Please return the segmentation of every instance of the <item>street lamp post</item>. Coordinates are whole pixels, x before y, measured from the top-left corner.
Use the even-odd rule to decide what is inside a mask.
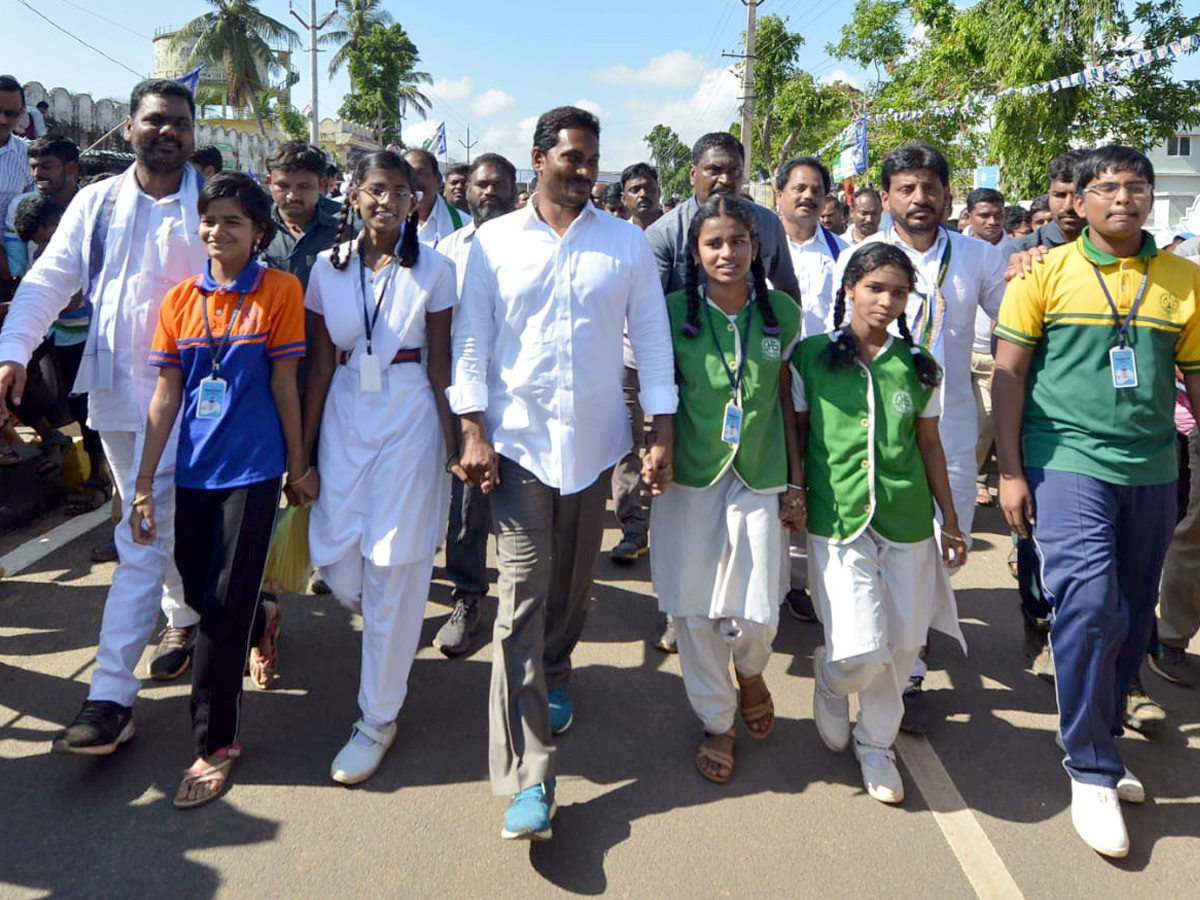
[[[328,13],[318,21],[316,10],[316,0],[309,0],[309,17],[307,21],[296,12],[289,0],[289,11],[309,34],[310,78],[310,141],[313,146],[319,147],[318,75],[318,63],[317,34],[336,16],[336,9]]]

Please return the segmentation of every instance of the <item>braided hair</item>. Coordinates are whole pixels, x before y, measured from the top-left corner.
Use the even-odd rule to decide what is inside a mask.
[[[684,287],[687,299],[687,315],[680,330],[684,337],[693,338],[700,333],[699,318],[701,303],[699,292],[699,273],[696,261],[698,255],[700,232],[704,223],[710,219],[728,216],[745,226],[752,240],[758,243],[759,237],[754,212],[750,205],[742,199],[717,195],[701,205],[690,225],[688,233],[688,250],[685,268]],[[761,258],[760,252],[756,251],[751,266],[755,303],[763,319],[763,332],[767,335],[779,335],[780,326],[770,302],[764,267]]]
[[[889,265],[897,268],[906,274],[911,291],[916,284],[916,272],[907,255],[899,248],[883,242],[873,242],[864,245],[852,254],[835,297],[833,316],[834,329],[830,343],[822,352],[822,357],[830,368],[855,366],[858,358],[857,341],[851,329],[843,324],[846,314],[846,289],[853,286],[872,272]],[[938,386],[942,374],[940,366],[915,344],[907,322],[906,314],[903,310],[896,321],[901,338],[909,349],[914,369],[921,384],[930,388]]]
[[[410,164],[397,154],[391,151],[383,150],[363,156],[356,165],[351,180],[352,189],[356,189],[364,182],[371,171],[380,170],[398,172],[408,182],[410,190],[416,191],[416,176]],[[418,226],[418,211],[414,202],[413,210],[402,227],[402,232],[397,251],[397,261],[402,267],[411,268],[416,264],[419,255]],[[350,256],[348,247],[343,257],[341,251],[349,229],[350,209],[350,194],[348,191],[338,214],[338,229],[331,255],[331,262],[335,269],[342,270],[348,265]]]

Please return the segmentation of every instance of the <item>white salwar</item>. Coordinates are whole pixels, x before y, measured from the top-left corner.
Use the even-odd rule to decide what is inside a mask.
[[[408,674],[416,651],[437,545],[446,530],[450,477],[444,472],[445,442],[426,366],[426,314],[454,308],[456,296],[454,268],[445,257],[423,247],[413,268],[394,267],[371,279],[371,310],[381,292],[388,292],[372,334],[372,354],[390,361],[400,349],[421,349],[423,362],[384,365],[381,392],[362,392],[358,361],[366,352],[363,297],[356,243],[351,245],[349,265],[342,272],[331,267],[328,252],[320,256],[311,274],[305,305],[320,316],[337,350],[351,352],[347,363],[338,365],[327,393],[321,424],[319,451],[321,489],[310,518],[310,554],[339,601],[364,617],[359,703],[365,723],[379,729],[396,718],[405,696]]]
[[[779,489],[764,493],[750,490],[730,466],[717,482],[703,490],[673,484],[651,505],[651,573],[661,611],[674,617],[683,680],[690,704],[708,734],[722,734],[732,727],[738,708],[737,690],[729,674],[730,659],[742,679],[761,674],[767,665],[778,624],[779,605],[786,586],[784,561],[787,551],[785,528],[779,518]]]

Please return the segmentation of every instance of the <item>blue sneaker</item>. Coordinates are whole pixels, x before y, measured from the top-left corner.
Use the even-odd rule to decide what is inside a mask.
[[[514,795],[506,812],[500,837],[507,839],[547,840],[552,837],[552,821],[557,809],[555,798],[555,778],[526,789]]]
[[[568,730],[573,722],[573,702],[566,687],[562,687],[549,689],[549,706],[552,734],[559,735]]]

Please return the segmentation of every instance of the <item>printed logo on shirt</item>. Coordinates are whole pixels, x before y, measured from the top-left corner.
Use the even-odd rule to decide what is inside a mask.
[[[780,359],[782,349],[780,339],[772,337],[765,337],[762,341],[762,354],[765,359],[770,360],[776,360]]]
[[[1179,299],[1173,294],[1165,290],[1158,299],[1159,306],[1165,314],[1173,319],[1179,311]]]
[[[910,415],[914,410],[914,405],[912,397],[907,391],[901,390],[893,394],[891,403],[894,411],[901,415]]]

